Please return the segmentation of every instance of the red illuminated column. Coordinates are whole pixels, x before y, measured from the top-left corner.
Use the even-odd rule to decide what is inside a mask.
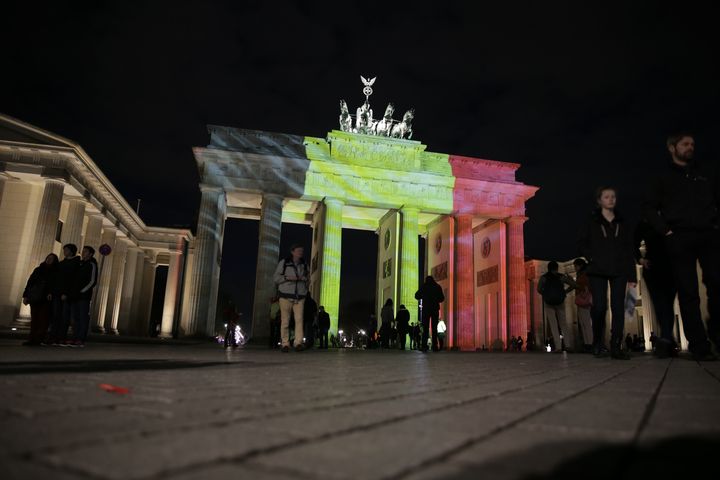
[[[511,217],[506,222],[507,227],[508,283],[509,323],[509,336],[521,336],[526,339],[528,328],[528,314],[526,298],[526,284],[524,258],[524,240],[523,225],[527,217]]]
[[[458,347],[462,350],[475,350],[475,325],[474,302],[474,273],[473,252],[472,215],[460,215],[456,217],[457,223],[456,257],[457,261],[455,273],[457,298],[456,311],[457,337]]]

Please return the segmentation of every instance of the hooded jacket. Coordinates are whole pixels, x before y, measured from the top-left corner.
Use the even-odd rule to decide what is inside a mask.
[[[612,222],[608,222],[603,216],[600,209],[596,209],[580,232],[578,243],[579,253],[588,261],[587,274],[591,276],[605,276],[609,277],[626,276],[630,282],[637,282],[636,264],[634,257],[634,231],[617,211]]]

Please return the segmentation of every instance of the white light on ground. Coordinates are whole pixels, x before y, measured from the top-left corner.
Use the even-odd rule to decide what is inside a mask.
[[[548,343],[546,347],[546,350],[548,353],[551,352],[551,347],[549,343]]]
[[[18,329],[16,327],[12,327],[11,329],[12,331],[16,331]]]

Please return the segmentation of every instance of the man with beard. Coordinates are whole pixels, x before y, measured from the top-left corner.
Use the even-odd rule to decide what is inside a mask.
[[[720,346],[720,223],[719,219],[720,193],[719,181],[716,169],[696,161],[694,157],[695,142],[692,134],[682,132],[670,136],[667,141],[667,147],[672,159],[671,163],[651,184],[643,209],[644,216],[658,234],[664,237],[665,249],[669,258],[677,285],[680,308],[685,334],[689,341],[689,348],[696,360],[715,360],[708,337],[715,343],[716,347]],[[707,334],[701,316],[697,269],[698,261],[702,270],[703,281],[707,290],[709,317]]]

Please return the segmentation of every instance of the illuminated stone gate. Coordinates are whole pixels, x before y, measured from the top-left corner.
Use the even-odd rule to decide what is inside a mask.
[[[441,316],[448,321],[448,346],[471,350],[506,339],[511,335],[527,335],[527,322],[523,234],[525,203],[538,189],[516,181],[515,173],[519,165],[426,151],[425,145],[388,126],[384,133],[361,125],[362,120],[375,127],[371,113],[363,112],[366,103],[355,118],[358,129],[343,121],[347,106],[340,117],[341,128],[318,138],[209,125],[210,145],[193,149],[200,173],[202,195],[190,288],[190,318],[195,319],[197,332],[213,333],[225,218],[259,219],[259,243],[251,336],[257,339],[267,338],[269,301],[275,290],[271,275],[282,253],[279,249],[281,222],[304,223],[313,227],[313,242],[309,259],[311,267],[311,293],[331,316],[331,332],[337,334],[339,306],[342,228],[372,230],[378,232],[377,310],[387,298],[393,298],[396,307],[404,303],[411,314],[411,322],[418,320],[417,302],[414,297],[421,273],[435,275],[447,296]],[[418,235],[427,235],[425,267],[418,262]],[[400,123],[391,119],[386,110],[385,120],[398,126],[408,118],[409,111]]]

